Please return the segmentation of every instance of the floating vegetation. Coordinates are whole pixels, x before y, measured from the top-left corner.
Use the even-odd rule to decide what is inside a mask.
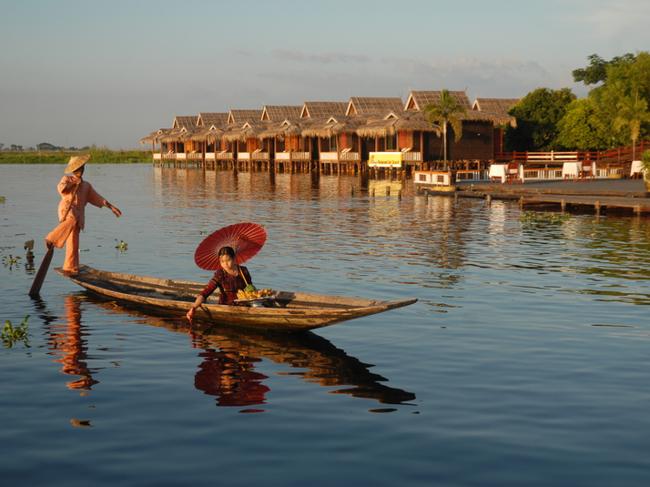
[[[122,253],[126,252],[128,249],[128,243],[124,242],[123,240],[119,240],[118,244],[114,247],[117,249]],[[116,241],[118,241],[117,238]]]
[[[18,267],[19,264],[19,260],[22,258],[19,256],[14,256],[11,254],[8,255],[3,257],[2,260],[3,265],[11,270],[15,267]]]
[[[546,212],[526,211],[521,214],[520,219],[521,223],[548,223],[555,224],[562,223],[568,221],[571,217],[569,214],[553,212]]]
[[[3,196],[0,196],[0,204],[4,204],[6,200],[7,199]]]
[[[12,348],[17,342],[22,342],[25,347],[29,348],[28,323],[29,315],[26,315],[20,324],[15,327],[10,320],[6,320],[1,336],[3,344],[6,348]]]

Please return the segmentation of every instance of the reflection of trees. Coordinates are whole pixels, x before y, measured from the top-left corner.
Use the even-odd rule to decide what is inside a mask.
[[[539,222],[528,222],[522,226],[523,243],[529,242],[536,258],[540,255],[544,256],[543,260],[535,264],[547,272],[575,273],[589,276],[589,288],[574,290],[580,294],[592,295],[604,300],[646,305],[650,303],[650,295],[647,284],[650,279],[650,223],[647,219],[581,216],[572,216],[565,221],[554,222],[545,220],[541,216]],[[544,242],[543,250],[539,242]],[[533,265],[526,262],[528,268]]]
[[[198,355],[202,359],[194,378],[195,387],[205,393],[217,397],[217,406],[244,406],[264,403],[266,394],[270,389],[264,382],[268,377],[254,369],[262,358],[300,370],[288,372],[287,375],[302,377],[306,381],[329,387],[343,386],[333,392],[339,394],[348,394],[355,397],[373,399],[382,403],[399,404],[414,400],[415,394],[385,385],[387,379],[368,370],[372,366],[350,356],[327,340],[310,332],[295,334],[271,334],[239,328],[220,327],[196,328],[192,332],[193,346],[204,350]],[[190,330],[185,320],[169,320],[147,315],[93,298],[88,298],[111,312],[141,317],[142,323],[186,333]]]
[[[90,390],[94,384],[98,383],[92,376],[91,372],[86,363],[87,353],[87,347],[84,338],[86,330],[81,321],[80,297],[69,295],[65,298],[64,304],[66,321],[65,325],[45,324],[48,331],[48,347],[58,359],[54,360],[62,365],[61,371],[68,375],[78,376],[80,377],[67,383],[68,389],[83,390]]]

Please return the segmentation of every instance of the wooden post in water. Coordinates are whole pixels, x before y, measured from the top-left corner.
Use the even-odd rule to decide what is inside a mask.
[[[487,206],[491,206],[491,202],[492,198],[490,194],[486,194],[486,202]]]
[[[597,216],[600,216],[601,206],[601,204],[599,200],[597,200],[594,205],[595,211]]]
[[[390,196],[390,186],[386,186],[385,192],[386,194],[386,196]]]
[[[566,209],[566,201],[563,199],[562,198],[560,205],[561,203],[561,209],[562,213],[564,213]]]

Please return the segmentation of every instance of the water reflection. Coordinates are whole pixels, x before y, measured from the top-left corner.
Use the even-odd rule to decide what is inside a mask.
[[[233,375],[237,375],[236,381],[243,390],[249,390],[251,394],[241,394],[245,402],[237,405],[264,404],[264,395],[269,389],[260,382],[267,376],[253,372],[253,365],[261,359],[270,360],[275,363],[287,365],[296,370],[279,374],[297,376],[308,382],[335,388],[329,392],[337,394],[346,394],[360,398],[373,399],[386,404],[401,404],[415,400],[415,394],[382,384],[389,379],[368,371],[373,365],[361,362],[357,358],[347,355],[344,350],[337,348],[328,340],[312,333],[290,334],[271,334],[220,327],[206,330],[202,334],[194,337],[195,346],[203,348],[205,352],[199,355],[206,358],[199,368],[199,373],[206,371],[206,362],[211,365],[215,349],[219,349],[220,357],[227,357],[229,362],[237,362],[237,366],[230,368],[229,385],[233,380]],[[212,383],[218,384],[223,377],[219,374]],[[222,369],[217,366],[217,370],[220,374]]]
[[[98,381],[94,379],[91,370],[87,364],[87,327],[82,324],[81,313],[81,297],[68,294],[64,299],[65,324],[52,323],[50,316],[45,310],[40,316],[45,316],[44,322],[47,334],[47,343],[52,355],[56,357],[55,362],[62,364],[61,370],[64,374],[79,377],[66,383],[67,387],[72,390],[89,391]]]
[[[310,332],[298,334],[272,334],[220,326],[190,330],[185,320],[154,317],[88,295],[87,300],[113,313],[125,314],[137,318],[137,322],[190,334],[192,346],[201,350],[198,356],[201,360],[194,377],[194,386],[203,393],[216,397],[216,406],[248,406],[265,404],[270,388],[267,381],[269,377],[256,369],[264,359],[275,363],[286,365],[295,370],[278,374],[297,376],[308,382],[335,388],[331,392],[337,394],[345,394],[360,398],[372,399],[384,404],[403,404],[415,400],[415,394],[383,384],[389,379],[369,371],[373,365],[364,363],[350,356],[327,340]],[[69,296],[74,303],[76,298]]]

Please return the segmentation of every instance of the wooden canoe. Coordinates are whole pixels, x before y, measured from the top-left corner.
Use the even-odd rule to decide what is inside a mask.
[[[203,321],[278,331],[301,331],[314,329],[353,319],[383,312],[415,303],[418,299],[408,299],[392,301],[382,301],[351,297],[334,296],[281,291],[276,295],[276,307],[252,307],[220,305],[213,296],[196,311],[195,318],[199,321]],[[203,289],[204,284],[190,281],[166,279],[98,270],[83,265],[77,275],[69,275],[57,268],[58,272],[89,291],[107,298],[141,307],[163,311],[167,314],[185,314],[198,293]]]

